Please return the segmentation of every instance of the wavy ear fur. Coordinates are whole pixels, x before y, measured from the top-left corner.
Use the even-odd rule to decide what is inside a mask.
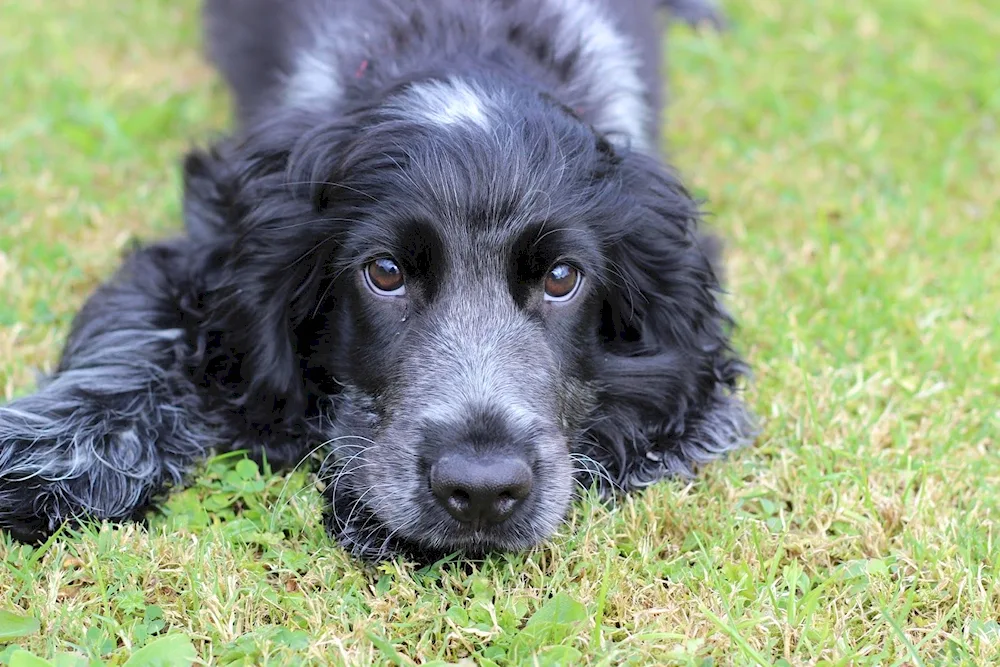
[[[731,347],[729,338],[734,325],[718,299],[721,291],[709,253],[714,243],[698,233],[699,208],[676,179],[651,158],[636,153],[623,158],[624,181],[638,205],[638,217],[624,222],[608,254],[619,281],[608,289],[603,312],[603,334],[606,351],[598,375],[601,383],[599,411],[589,432],[596,445],[590,454],[607,468],[617,487],[624,490],[646,486],[670,474],[691,475],[693,465],[705,462],[747,443],[754,434],[753,420],[735,394],[739,380],[749,371]]]
[[[220,144],[214,150],[190,153],[185,162],[185,194],[188,231],[193,238],[214,240],[220,247],[218,274],[205,296],[206,328],[215,341],[202,369],[207,377],[223,378],[232,404],[237,404],[249,423],[270,428],[279,414],[290,420],[303,414],[306,402],[297,329],[309,316],[321,289],[323,260],[317,255],[331,251],[330,226],[325,224],[316,195],[322,169],[296,146],[296,140],[269,126],[239,143]],[[294,229],[295,244],[289,244],[289,229]],[[320,144],[330,148],[330,137]]]

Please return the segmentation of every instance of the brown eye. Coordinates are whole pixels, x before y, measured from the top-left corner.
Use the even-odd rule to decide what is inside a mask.
[[[371,290],[377,294],[385,296],[402,296],[405,292],[404,276],[400,267],[393,259],[386,257],[371,261],[365,268],[364,272],[366,283]]]
[[[576,268],[566,263],[558,263],[551,268],[546,276],[544,285],[545,293],[545,300],[552,302],[567,302],[576,296],[582,283],[582,276]]]

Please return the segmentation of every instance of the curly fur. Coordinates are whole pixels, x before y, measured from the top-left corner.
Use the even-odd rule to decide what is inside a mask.
[[[609,493],[639,489],[670,475],[681,475],[746,443],[753,435],[752,421],[736,392],[747,368],[729,344],[733,322],[722,307],[710,239],[698,232],[698,208],[673,173],[655,157],[659,69],[641,54],[658,53],[652,0],[500,0],[208,0],[206,9],[210,54],[235,92],[241,127],[209,151],[194,151],[185,159],[185,235],[136,250],[78,314],[56,373],[34,393],[0,408],[0,526],[22,539],[40,539],[68,520],[135,518],[209,451],[242,448],[280,468],[320,447],[328,452],[319,473],[329,505],[325,521],[331,535],[359,558],[527,548],[545,539],[563,519],[577,481],[601,484]],[[523,459],[531,466],[535,488],[509,520],[490,527],[463,525],[448,516],[427,490],[426,469],[450,451]],[[548,266],[568,257],[585,275],[581,296],[565,307],[546,304],[538,291]],[[374,298],[360,276],[373,257],[398,258],[408,278],[406,299]]]

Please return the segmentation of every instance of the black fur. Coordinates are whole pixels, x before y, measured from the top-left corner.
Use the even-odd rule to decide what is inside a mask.
[[[135,251],[114,278],[95,292],[77,318],[58,370],[36,393],[0,408],[0,526],[22,539],[43,538],[66,520],[133,518],[210,450],[244,449],[278,467],[295,464],[318,446],[328,451],[320,473],[331,508],[325,519],[332,535],[359,557],[526,548],[546,538],[563,517],[576,479],[615,491],[634,490],[722,455],[752,436],[751,420],[734,391],[747,369],[728,343],[733,322],[718,303],[719,283],[698,224],[699,209],[673,174],[642,143],[656,140],[652,85],[644,89],[645,118],[621,118],[620,111],[637,108],[634,89],[597,78],[615,54],[590,48],[559,1],[383,0],[209,0],[206,12],[212,55],[235,92],[242,125],[232,138],[185,159],[185,235]],[[535,489],[509,520],[486,529],[450,520],[427,490],[427,469],[448,452],[521,457],[532,466]],[[362,277],[371,259],[392,256],[407,277],[405,297],[375,296]],[[569,261],[584,277],[578,298],[558,306],[542,295],[548,268]],[[629,38],[628,25],[651,25],[653,0],[595,6]]]

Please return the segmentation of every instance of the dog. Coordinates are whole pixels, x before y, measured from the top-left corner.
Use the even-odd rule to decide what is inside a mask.
[[[670,475],[682,475],[753,440],[753,419],[739,394],[749,368],[730,344],[735,321],[723,307],[710,236],[699,230],[699,206],[659,155],[660,39],[656,0],[208,0],[204,8],[208,53],[234,94],[238,128],[209,150],[194,150],[184,158],[184,233],[131,251],[116,274],[92,294],[73,322],[58,368],[35,392],[0,408],[0,526],[19,540],[42,540],[65,522],[138,519],[208,453],[240,449],[280,470],[315,454],[328,509],[323,520],[331,536],[359,559],[526,550],[547,539],[563,521],[578,488],[596,485],[608,495],[638,490]]]

